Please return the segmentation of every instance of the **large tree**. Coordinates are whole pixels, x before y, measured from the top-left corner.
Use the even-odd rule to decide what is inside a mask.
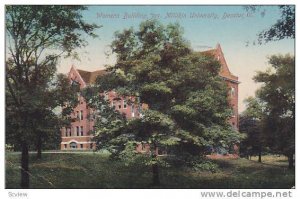
[[[192,50],[187,42],[183,37],[183,30],[178,23],[165,26],[156,21],[147,20],[141,23],[138,30],[131,28],[116,33],[111,47],[117,58],[116,64],[108,68],[108,74],[98,79],[93,96],[99,97],[99,93],[114,90],[121,96],[127,99],[130,105],[139,109],[141,118],[127,121],[123,118],[112,113],[106,115],[113,119],[109,121],[101,115],[101,110],[109,104],[101,103],[97,105],[101,117],[96,124],[95,137],[99,144],[108,146],[123,155],[130,153],[129,157],[134,156],[137,143],[147,143],[150,147],[151,151],[148,164],[152,164],[153,178],[153,184],[157,185],[160,183],[159,176],[159,164],[161,160],[157,155],[158,149],[163,149],[176,158],[187,164],[191,163],[192,159],[208,153],[210,148],[222,147],[229,148],[231,144],[238,143],[239,135],[227,122],[233,112],[228,104],[226,83],[219,77],[220,63],[212,57],[202,55]],[[142,109],[141,104],[147,104],[147,109]],[[91,96],[87,99],[96,99]]]
[[[263,83],[263,85],[257,92],[257,96],[264,104],[265,108],[264,124],[264,133],[268,138],[268,145],[276,152],[281,153],[287,156],[289,161],[289,168],[293,168],[293,158],[295,151],[295,57],[290,55],[274,55],[269,58],[269,63],[271,64],[272,68],[264,72],[260,72],[253,78],[257,82]]]
[[[5,17],[6,21],[6,94],[7,110],[7,137],[19,144],[22,152],[21,159],[21,188],[29,188],[28,150],[30,145],[33,140],[39,140],[41,126],[38,121],[45,122],[49,119],[50,114],[46,111],[53,108],[52,98],[47,98],[53,81],[55,77],[57,60],[62,56],[76,56],[74,49],[85,46],[87,43],[84,37],[86,34],[95,38],[94,30],[99,26],[87,23],[82,18],[82,12],[87,7],[79,6],[34,6],[8,5],[6,9]],[[66,107],[70,104],[63,103]],[[57,103],[62,101],[56,100]]]

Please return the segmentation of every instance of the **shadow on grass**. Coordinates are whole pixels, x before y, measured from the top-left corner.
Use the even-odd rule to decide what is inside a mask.
[[[161,182],[160,186],[154,186],[151,184],[152,180],[152,171],[150,166],[146,166],[139,164],[134,164],[127,166],[121,161],[111,161],[107,155],[96,153],[88,154],[43,154],[42,160],[37,160],[34,155],[30,155],[30,188],[95,188],[99,189],[120,188],[155,188],[206,188],[232,188],[291,188],[295,183],[295,178],[294,171],[288,171],[279,166],[260,164],[254,161],[250,161],[245,159],[227,160],[214,160],[215,163],[219,165],[219,171],[215,173],[204,171],[196,171],[190,168],[180,167],[182,168],[160,168],[160,176]],[[19,155],[6,155],[6,188],[19,188],[20,177],[19,166]]]

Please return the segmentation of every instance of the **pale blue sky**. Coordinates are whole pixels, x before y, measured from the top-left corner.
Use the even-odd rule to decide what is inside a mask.
[[[268,67],[267,60],[268,56],[279,53],[284,54],[289,53],[294,55],[294,40],[289,39],[270,43],[266,45],[250,45],[246,48],[246,42],[255,40],[260,31],[269,27],[281,16],[276,6],[262,6],[260,10],[266,12],[263,18],[259,12],[249,17],[245,16],[247,12],[242,6],[89,6],[89,9],[83,13],[84,19],[88,22],[104,26],[96,32],[100,37],[96,39],[88,39],[89,45],[84,49],[79,50],[81,61],[69,59],[61,60],[58,70],[60,72],[67,73],[73,63],[79,69],[91,71],[103,68],[105,64],[113,64],[115,60],[113,56],[107,58],[104,53],[109,49],[108,46],[113,39],[113,32],[131,27],[137,27],[141,21],[151,18],[152,14],[159,15],[158,20],[164,24],[172,22],[177,22],[185,29],[184,37],[189,40],[193,49],[201,51],[206,50],[210,47],[215,47],[217,43],[220,43],[231,72],[238,77],[241,82],[239,89],[239,113],[245,109],[243,101],[246,97],[254,95],[255,91],[259,86],[252,79],[256,71],[264,70]],[[211,18],[191,18],[190,13],[205,14],[210,14]],[[119,15],[119,18],[108,18],[98,17],[102,14]],[[165,18],[170,13],[177,13],[177,17],[181,14],[182,18]],[[133,14],[138,17],[129,19],[123,19],[126,14]],[[227,16],[231,14],[231,18],[223,18],[225,14]],[[232,17],[234,16],[243,16],[245,17]]]

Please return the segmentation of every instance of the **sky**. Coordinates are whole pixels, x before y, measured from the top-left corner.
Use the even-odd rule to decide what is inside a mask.
[[[273,42],[263,45],[253,45],[258,33],[268,28],[280,18],[280,13],[278,7],[274,6],[262,6],[259,12],[253,13],[247,12],[245,8],[241,6],[177,6],[89,6],[87,10],[83,12],[83,17],[86,22],[97,24],[103,26],[95,32],[100,36],[97,39],[87,38],[88,44],[85,48],[78,50],[80,60],[76,60],[69,58],[60,60],[58,68],[58,72],[67,73],[70,69],[72,65],[79,69],[90,71],[102,69],[107,65],[115,64],[115,56],[105,56],[110,50],[109,46],[113,40],[115,32],[132,27],[137,28],[140,23],[145,20],[154,18],[165,24],[178,22],[184,29],[184,38],[188,40],[192,48],[196,51],[202,51],[212,49],[220,42],[227,63],[232,74],[239,77],[239,112],[245,111],[244,99],[250,96],[254,96],[257,89],[261,86],[253,81],[253,77],[257,71],[264,71],[270,66],[268,63],[268,57],[274,54],[290,54],[294,55],[294,40],[289,39]]]

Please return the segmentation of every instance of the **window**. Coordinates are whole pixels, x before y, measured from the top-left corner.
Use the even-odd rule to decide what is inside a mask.
[[[142,151],[145,151],[145,143],[141,143],[142,149]]]
[[[83,148],[83,144],[80,144],[80,148],[82,149]]]
[[[76,116],[78,120],[80,118],[79,113],[79,111],[76,111]]]
[[[81,110],[80,113],[80,119],[83,120],[83,110]]]
[[[64,144],[64,148],[67,149],[67,144]]]
[[[118,104],[118,109],[121,109],[122,108],[121,103],[121,101],[119,101]]]
[[[77,131],[76,129],[77,135],[78,137],[79,135],[79,126],[76,126]]]
[[[77,148],[77,144],[75,142],[71,142],[70,145],[71,150],[72,149],[76,149]]]
[[[104,99],[107,100],[109,99],[108,93],[106,91],[104,94]]]
[[[81,126],[81,136],[83,136],[83,126]]]
[[[66,137],[71,136],[71,128],[69,127],[65,127],[65,135]]]
[[[232,97],[235,96],[235,88],[233,87],[231,87],[230,92],[230,94]]]
[[[72,136],[71,129],[72,128],[68,128],[70,138]]]
[[[123,100],[123,108],[126,109],[127,109],[127,101],[125,100]]]
[[[132,117],[135,117],[134,106],[135,105],[131,105],[131,113]]]
[[[93,149],[93,143],[90,144],[90,149]]]

